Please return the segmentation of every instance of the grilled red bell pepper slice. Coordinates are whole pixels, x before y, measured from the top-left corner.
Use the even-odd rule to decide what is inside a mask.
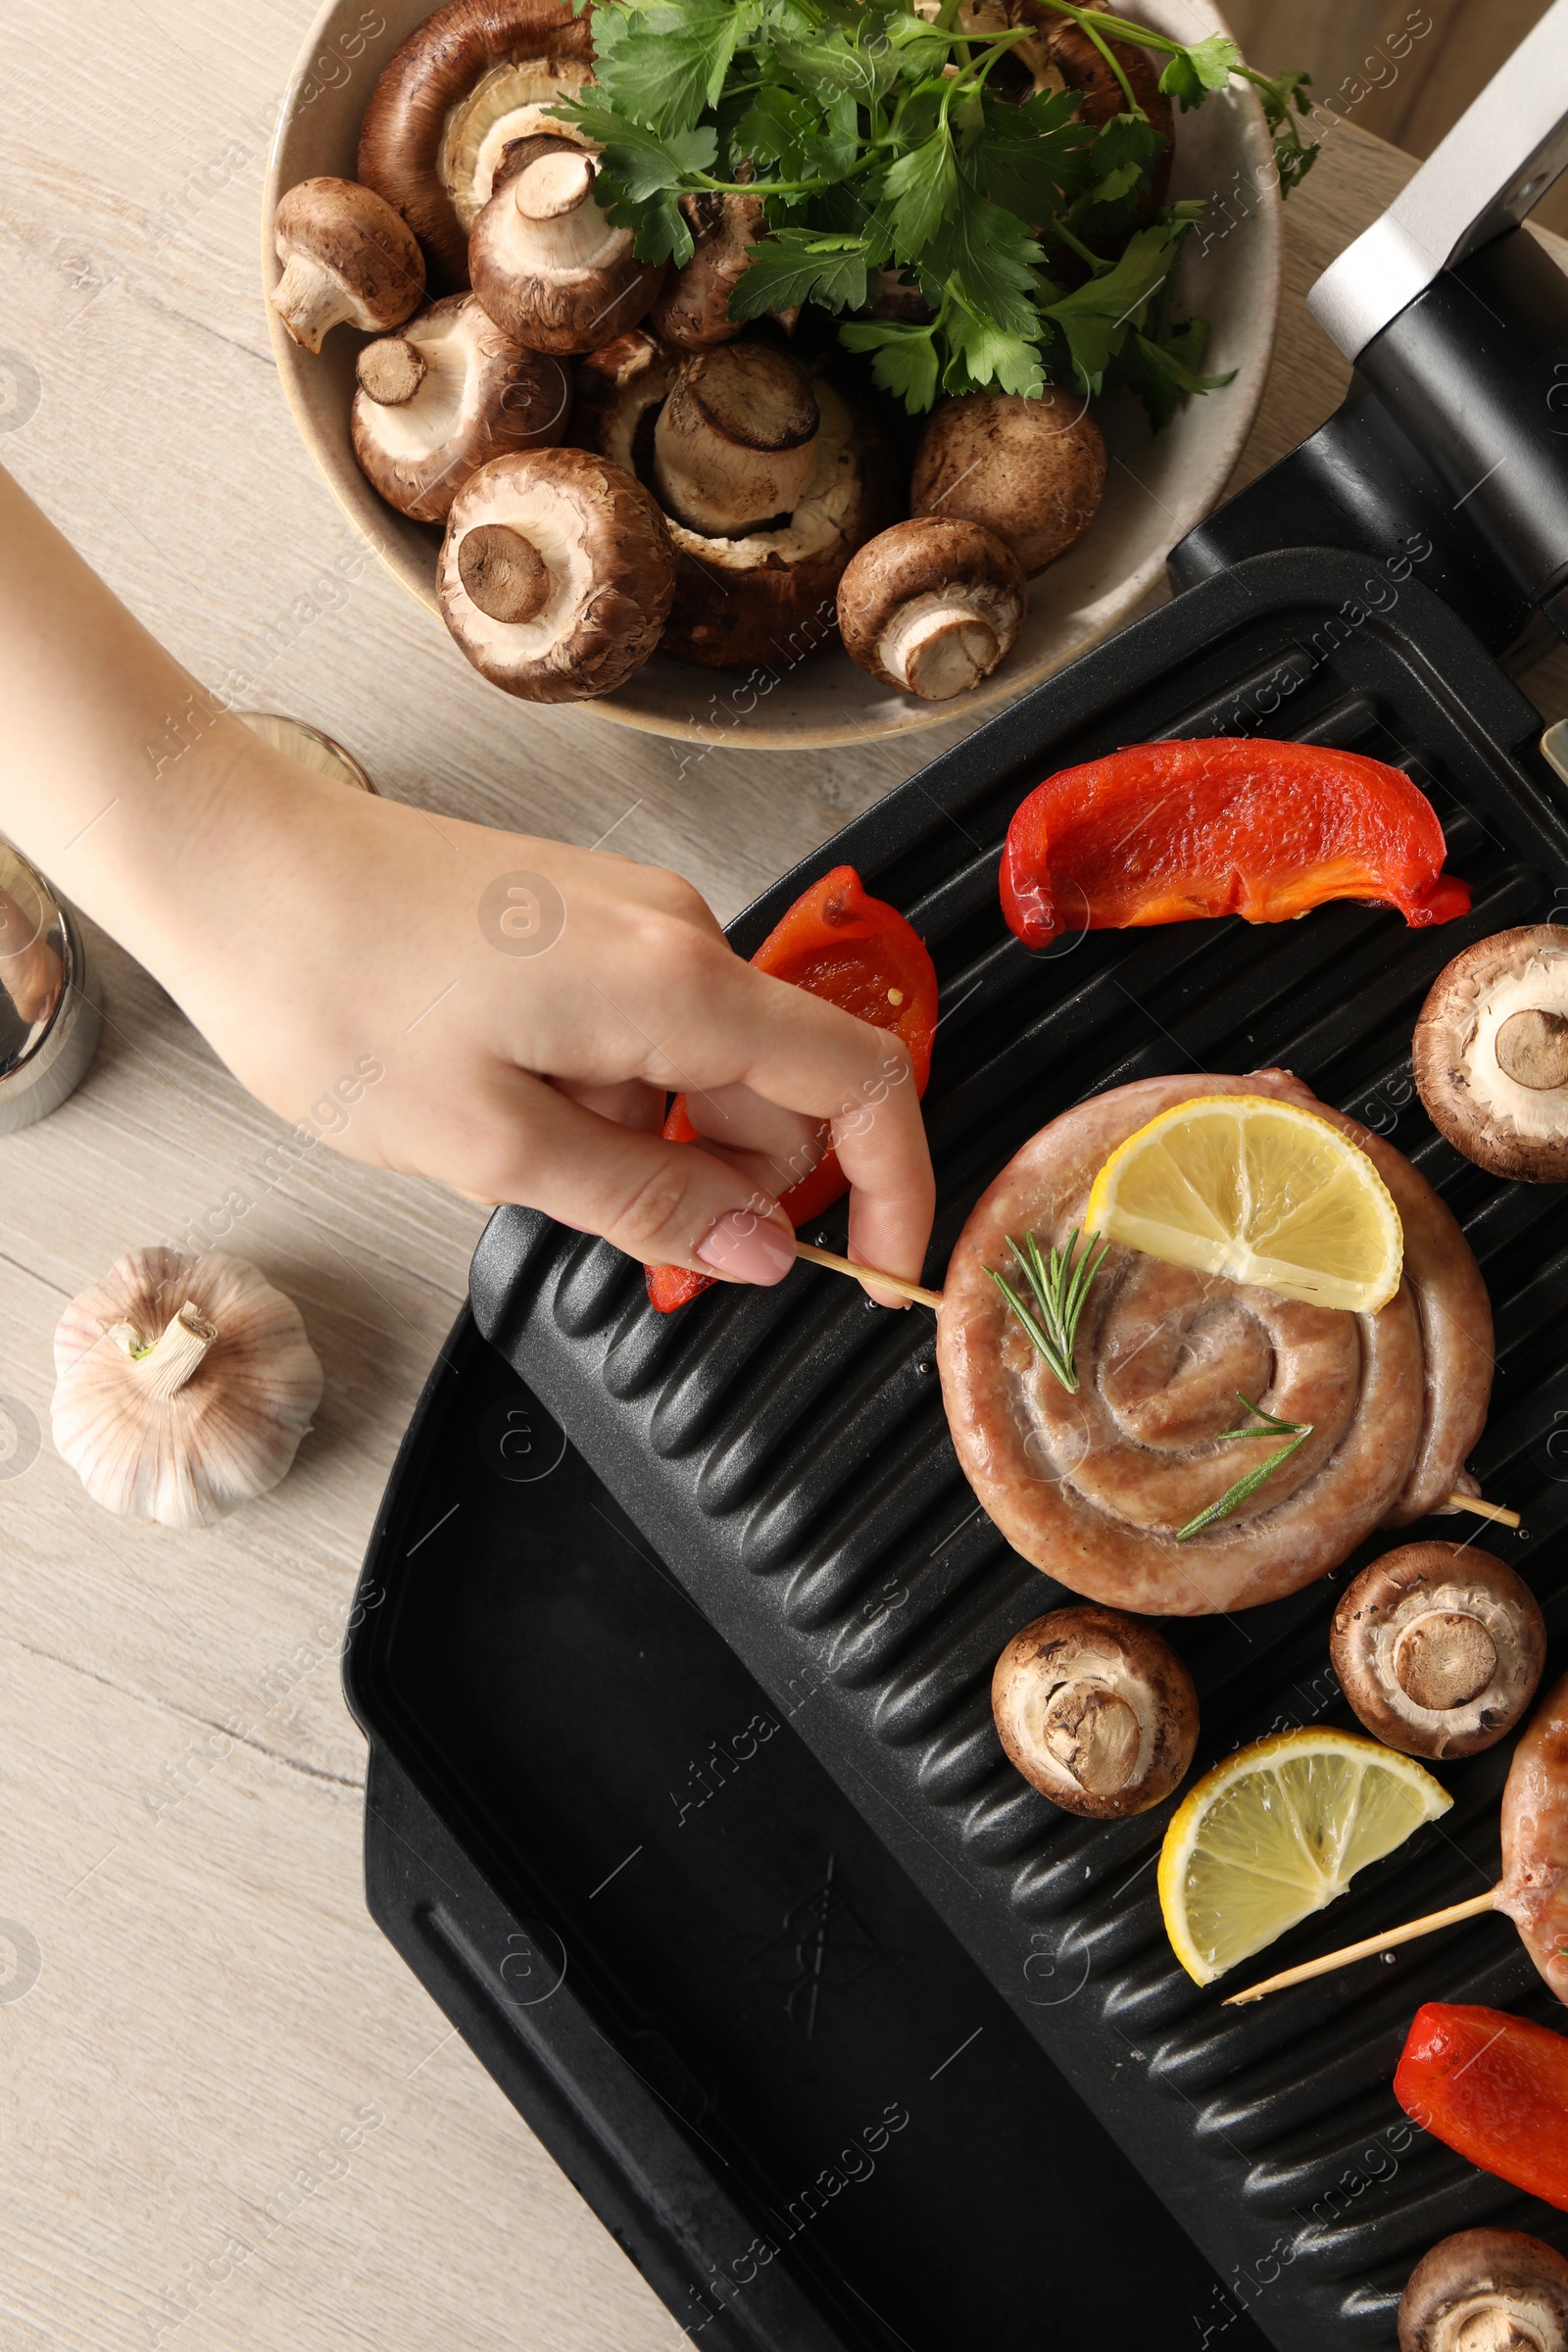
[[[1560,2209],[1568,2211],[1568,2038],[1525,2019],[1488,2007],[1427,2003],[1416,2012],[1395,2078],[1396,2096],[1411,2119],[1479,2167]]]
[[[1294,742],[1218,738],[1137,745],[1047,778],[1019,807],[1009,826],[1001,871],[1002,906],[1009,928],[1031,949],[1083,929],[1149,926],[1233,913],[1256,923],[1288,920],[1331,899],[1393,905],[1413,927],[1453,919],[1471,906],[1468,885],[1442,872],[1446,845],[1432,805],[1402,771],[1361,755]]]
[[[937,1014],[938,983],[925,944],[893,906],[867,896],[855,869],[846,865],[833,869],[796,900],[751,959],[758,969],[808,991],[870,1024],[897,1032],[908,1049],[918,1095],[926,1089]],[[848,1189],[836,1155],[830,1151],[809,1173],[780,1195],[780,1203],[797,1230],[813,1220]],[[671,1266],[647,1267],[649,1299],[662,1312],[672,1311],[710,1287],[713,1278]],[[675,1098],[662,1132],[666,1140],[687,1143],[699,1140],[682,1096]]]

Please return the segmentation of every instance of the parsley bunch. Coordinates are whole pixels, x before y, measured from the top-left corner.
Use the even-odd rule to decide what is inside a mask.
[[[1096,395],[1122,385],[1139,394],[1157,428],[1187,396],[1230,380],[1200,374],[1206,322],[1173,319],[1171,284],[1181,243],[1203,204],[1168,204],[1149,218],[1146,201],[1164,147],[1108,43],[1127,40],[1165,58],[1159,88],[1187,110],[1239,74],[1261,91],[1283,188],[1296,184],[1314,159],[1295,119],[1307,113],[1303,74],[1257,75],[1224,35],[1186,45],[1103,10],[1048,0],[1102,53],[1126,103],[1097,129],[1080,121],[1073,91],[1010,100],[994,87],[998,66],[1038,27],[963,32],[958,0],[943,0],[932,18],[906,0],[596,0],[596,84],[557,112],[603,148],[599,195],[615,224],[634,227],[637,257],[681,266],[695,249],[681,195],[743,191],[762,198],[769,230],[730,301],[737,318],[811,304],[847,317],[839,340],[870,358],[874,379],[917,414],[945,393],[997,389],[1037,397],[1049,376]],[[929,320],[865,317],[886,268],[918,284]]]

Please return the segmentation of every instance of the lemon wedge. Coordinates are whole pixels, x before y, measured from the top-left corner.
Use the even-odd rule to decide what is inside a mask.
[[[1365,1737],[1321,1728],[1287,1732],[1244,1747],[1211,1770],[1191,1790],[1166,1829],[1157,1870],[1162,1918],[1177,1957],[1196,1983],[1207,1984],[1337,1898],[1357,1870],[1395,1850],[1419,1827],[1448,1811],[1453,1799],[1421,1764]]]
[[[1395,1201],[1367,1154],[1331,1122],[1291,1102],[1264,1097],[1226,1095],[1195,1098],[1164,1111],[1124,1141],[1101,1169],[1092,1189],[1084,1228],[1166,1261],[1274,1290],[1288,1298],[1355,1313],[1375,1313],[1397,1293],[1402,1265],[1402,1232]]]

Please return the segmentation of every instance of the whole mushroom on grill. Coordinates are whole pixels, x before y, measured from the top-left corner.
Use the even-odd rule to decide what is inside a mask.
[[[430,256],[432,281],[448,291],[467,284],[469,233],[490,194],[506,144],[537,132],[564,133],[549,110],[579,93],[593,78],[591,21],[567,0],[454,0],[418,24],[395,53],[376,82],[362,125],[357,176],[403,216]]]
[[[440,559],[438,582],[443,617],[466,658],[492,682],[526,700],[551,703],[588,699],[612,692],[643,663],[658,642],[674,594],[674,556],[655,499],[627,472],[598,455],[569,447],[500,457],[473,476],[454,501]]]
[[[592,156],[575,140],[550,132],[523,137],[508,146],[490,198],[476,220],[469,241],[469,270],[474,291],[493,320],[532,349],[563,355],[588,352],[637,323],[648,311],[665,278],[665,266],[640,263],[633,252],[633,230],[613,225],[593,195],[598,169]]]
[[[1398,2307],[1398,2352],[1568,2352],[1568,2261],[1539,2238],[1517,2231],[1481,2228],[1457,2232],[1433,2246],[1410,2275]]]
[[[938,514],[980,524],[1007,543],[1028,576],[1034,577],[1074,545],[1093,520],[1103,490],[1107,463],[1103,440],[1082,403],[1059,387],[1050,385],[1038,400],[1011,394],[971,394],[940,403],[923,430],[911,475],[909,505],[912,515]]]
[[[992,532],[970,522],[926,515],[894,525],[859,549],[839,583],[837,607],[841,636],[853,660],[882,682],[928,700],[946,700],[976,687],[996,667],[1015,642],[1027,608],[1028,587],[1021,567],[1009,548]]]
[[[494,324],[473,294],[451,296],[430,306],[397,334],[369,344],[359,356],[351,427],[355,457],[370,483],[395,509],[418,521],[444,523],[457,493],[480,466],[509,452],[555,445],[563,439],[570,412],[571,386],[560,360],[528,350]]]
[[[1464,1155],[1497,1176],[1536,1182],[1568,1182],[1568,928],[1549,923],[1519,927],[1477,943],[1454,958],[1437,977],[1418,1017],[1413,1044],[1413,1072],[1421,1099],[1436,1127]]]
[[[1330,1658],[1351,1707],[1367,1730],[1392,1747],[1424,1758],[1459,1758],[1492,1747],[1519,1723],[1539,1684],[1545,1657],[1545,1632],[1540,1606],[1524,1582],[1502,1562],[1473,1546],[1433,1541],[1400,1546],[1363,1570],[1344,1592],[1335,1611],[1330,1638]]]
[[[1094,1819],[1116,1818],[1149,1810],[1172,1792],[1191,1765],[1199,1729],[1198,1701],[1190,1673],[1170,1645],[1152,1627],[1114,1609],[1088,1605],[1059,1608],[1024,1627],[1004,1649],[993,1675],[992,1705],[999,1737],[1010,1761],[1036,1788],[1065,1809]]]
[[[424,298],[425,265],[416,241],[402,219],[372,191],[352,181],[317,176],[298,183],[281,198],[273,219],[273,244],[283,272],[269,299],[293,341],[318,354],[332,327],[347,322],[367,332],[380,333],[409,319]]]

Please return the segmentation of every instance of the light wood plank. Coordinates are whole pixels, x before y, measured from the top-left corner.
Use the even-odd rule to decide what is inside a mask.
[[[0,1144],[0,1388],[47,1426],[52,1333],[63,1304],[130,1244],[179,1235],[239,1193],[249,1204],[218,1242],[253,1258],[299,1302],[328,1376],[318,1426],[285,1487],[205,1538],[123,1528],[91,1507],[46,1441],[26,1475],[0,1486],[1,1912],[37,1937],[43,1972],[24,2000],[0,2000],[8,2115],[0,2336],[19,2351],[141,2352],[155,2343],[293,2352],[396,2344],[402,2352],[657,2352],[674,2328],[365,1916],[359,1860],[365,1750],[339,1694],[335,1643],[367,1534],[412,1403],[462,1297],[480,1212],[449,1196],[318,1153],[270,1190],[258,1172],[281,1131],[229,1078],[157,987],[110,943],[93,937],[107,1035],[88,1084],[46,1125]],[[269,120],[311,14],[310,0],[74,0],[67,35],[56,0],[4,0],[6,74],[0,86],[0,343],[38,368],[42,405],[0,454],[138,613],[209,684],[245,660],[262,663],[263,698],[338,735],[389,791],[426,808],[592,843],[613,825],[617,849],[680,867],[724,916],[964,726],[874,754],[687,756],[583,711],[531,710],[482,687],[436,626],[373,564],[314,619],[302,602],[352,541],[292,429],[274,380],[259,292],[257,215]],[[1345,370],[1300,307],[1305,284],[1411,168],[1350,124],[1288,212],[1290,282],[1277,364],[1239,479],[1285,452],[1336,405]],[[184,2282],[246,2230],[313,2150],[368,2104],[382,2117],[328,2182],[175,2323]]]

